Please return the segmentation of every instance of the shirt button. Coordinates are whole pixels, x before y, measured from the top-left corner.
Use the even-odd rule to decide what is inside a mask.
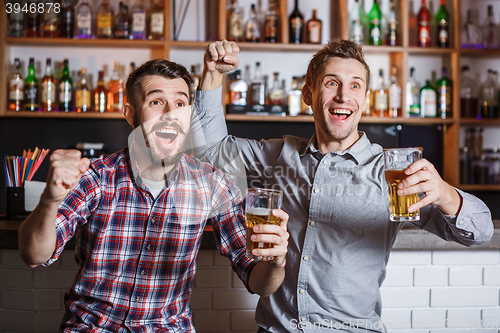
[[[149,251],[151,250],[151,245],[147,245],[146,249]]]
[[[140,274],[144,276],[146,274],[145,270],[142,270]]]
[[[304,294],[305,292],[305,290],[304,289],[300,289],[299,292],[300,294]]]
[[[307,261],[309,259],[308,256],[304,256],[303,259],[305,261]]]
[[[156,219],[154,217],[152,218],[151,219],[151,223],[155,223]]]
[[[136,297],[135,300],[137,302],[139,302],[140,298],[138,297]]]
[[[133,321],[129,321],[129,325],[133,325],[135,323]]]
[[[462,226],[463,220],[460,220],[458,223],[459,227],[461,224]]]
[[[305,321],[308,319],[305,317],[303,317],[302,316],[301,321]]]
[[[314,189],[313,192],[317,194],[318,192],[319,194],[319,189]]]
[[[316,223],[314,221],[310,221],[309,224],[311,226],[315,226]]]
[[[326,165],[327,165],[327,161],[325,160],[323,160],[323,164]]]

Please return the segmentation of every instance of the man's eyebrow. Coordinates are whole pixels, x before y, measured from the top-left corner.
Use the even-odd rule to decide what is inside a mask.
[[[146,97],[150,95],[155,93],[162,94],[164,93],[164,91],[160,89],[155,89],[146,93]],[[186,98],[190,98],[189,97],[186,93],[182,91],[179,91],[175,94],[185,96]]]
[[[331,73],[333,74],[326,74],[323,76],[323,80],[328,77],[338,77],[338,75],[336,74]],[[366,82],[364,81],[366,80],[361,77],[355,76],[351,78],[354,79],[358,79],[364,82]]]

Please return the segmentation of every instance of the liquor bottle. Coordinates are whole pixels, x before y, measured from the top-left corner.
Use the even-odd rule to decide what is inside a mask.
[[[149,8],[147,22],[148,20],[148,40],[164,40],[165,36],[164,35],[165,17],[164,12],[164,8],[161,4],[159,0],[154,0],[153,5]]]
[[[244,32],[243,27],[243,8],[239,5],[238,0],[231,0],[231,4],[227,9],[227,36],[229,41],[242,41],[244,36],[243,35]]]
[[[420,117],[420,83],[416,79],[414,75],[415,69],[413,66],[410,70],[410,74],[407,84],[406,82],[405,97],[406,102],[405,105],[405,115],[407,118],[414,117]]]
[[[14,72],[10,79],[9,84],[9,100],[8,111],[22,111],[24,108],[24,90],[20,59],[15,57],[14,62]]]
[[[24,110],[29,111],[39,111],[39,82],[35,74],[35,67],[34,58],[29,58],[28,76],[24,80]]]
[[[432,86],[429,80],[426,80],[426,84],[422,88],[420,92],[420,117],[437,117],[437,95],[436,90]]]
[[[299,78],[297,77],[293,77],[292,79],[292,83],[291,88],[288,93],[288,115],[292,116],[296,116],[300,114],[302,110],[302,91],[299,82]]]
[[[129,38],[132,39],[146,39],[146,11],[142,3],[142,0],[137,0],[133,6],[131,10],[130,21],[130,26],[131,32]]]
[[[409,41],[409,45],[412,46],[416,46],[417,44],[418,37],[417,32],[417,17],[414,11],[413,0],[409,0],[409,8],[408,21],[409,37],[408,35]]]
[[[12,10],[9,16],[10,32],[10,36],[15,37],[24,37],[25,23],[25,16],[23,11],[21,10],[18,11]],[[17,0],[12,2],[14,7],[15,4],[18,4],[21,8],[23,4],[23,2],[19,0]]]
[[[401,86],[399,85],[397,77],[398,73],[397,67],[393,65],[391,68],[391,73],[389,91],[389,117],[396,117],[401,116]]]
[[[274,71],[273,75],[274,79],[273,82],[273,86],[269,91],[269,103],[272,105],[286,105],[286,94],[284,90],[280,84],[279,77],[279,73]]]
[[[266,105],[266,86],[264,78],[261,69],[260,62],[256,62],[255,72],[254,77],[251,82],[250,93],[251,91],[250,103],[256,105]]]
[[[114,37],[118,39],[128,39],[129,37],[129,23],[128,6],[123,3],[124,2],[119,2],[119,9],[114,19]]]
[[[76,37],[82,39],[89,39],[93,37],[92,26],[93,26],[92,19],[92,7],[89,5],[88,0],[83,0],[80,6],[78,7],[76,17],[76,25],[77,33]]]
[[[497,102],[498,94],[498,90],[497,86],[498,82],[495,78],[494,70],[488,69],[488,75],[486,81],[482,84],[481,89],[481,117],[485,119],[490,118],[494,118],[494,116],[497,112],[498,106],[498,100]]]
[[[59,96],[58,111],[69,112],[73,112],[73,81],[70,75],[69,66],[69,59],[64,59],[62,75],[59,81]]]
[[[80,72],[80,79],[77,87],[75,91],[75,106],[76,112],[86,112],[91,110],[91,96],[87,81],[87,72],[85,67],[83,67]]]
[[[437,46],[440,47],[446,48],[450,46],[449,26],[450,20],[450,16],[445,4],[446,0],[441,0],[439,9],[436,16],[437,28]]]
[[[110,79],[109,84],[108,102],[110,105],[110,111],[121,111],[123,107],[124,101],[124,82],[121,76],[120,71],[120,63],[116,61],[114,64],[114,70]]]
[[[54,76],[53,72],[51,59],[47,57],[46,64],[45,74],[42,80],[41,87],[41,100],[42,104],[41,111],[44,112],[56,111],[56,97],[57,81]]]
[[[114,25],[113,20],[114,16],[114,12],[108,1],[109,0],[103,0],[98,7],[97,12],[97,38],[113,38],[113,29]]]
[[[93,111],[104,113],[103,112],[109,111],[110,107],[108,100],[108,91],[105,84],[104,77],[104,71],[98,71],[98,78],[97,85],[93,92]]]
[[[381,32],[381,26],[382,14],[377,2],[379,0],[375,0],[369,14],[369,45],[382,45]]]
[[[462,118],[481,118],[479,111],[478,85],[470,73],[470,68],[468,65],[464,65],[461,70],[460,87],[460,91],[461,101],[460,105],[461,115]]]
[[[29,10],[27,11],[26,22],[26,37],[41,37],[40,28],[42,18],[41,14],[39,14],[38,10],[36,10],[38,8],[38,4],[37,0],[29,0],[26,4],[27,9],[34,8],[35,8],[35,10]]]
[[[447,76],[447,68],[443,66],[442,69],[442,77],[438,80],[436,84],[438,97],[438,108],[437,112],[438,112],[437,116],[443,119],[452,118],[452,104],[453,96],[452,92],[453,90],[452,86],[452,82]]]
[[[390,10],[388,18],[387,40],[386,44],[391,46],[395,46],[399,44],[399,40],[398,29],[399,23],[397,17],[396,7],[395,4],[395,0],[391,0],[390,6]]]
[[[251,7],[250,15],[249,19],[246,24],[245,29],[245,38],[247,42],[259,42],[261,36],[260,31],[260,27],[258,23],[255,8],[255,4],[252,4]]]
[[[422,0],[421,8],[419,12],[417,17],[418,25],[418,40],[417,45],[423,47],[431,47],[430,20],[430,13],[426,5],[426,0]]]
[[[304,42],[303,41],[304,21],[303,16],[299,10],[298,5],[298,0],[295,0],[295,6],[289,18],[289,43],[299,44]]]
[[[61,11],[61,7],[59,7],[59,11],[57,13],[54,7],[52,10],[46,10],[43,15],[43,19],[44,23],[43,28],[43,37],[50,38],[55,38],[59,37],[59,24]],[[56,2],[56,3],[60,5],[60,4]]]
[[[246,81],[242,79],[241,70],[235,70],[234,74],[235,80],[232,81],[230,85],[230,104],[237,105],[247,105],[247,99],[248,85]]]
[[[369,15],[365,9],[365,0],[360,0],[360,4],[359,15],[361,19],[362,27],[363,39],[363,43],[368,43],[369,36],[370,34],[370,28],[369,30],[370,24]]]
[[[488,13],[486,18],[482,27],[482,34],[483,46],[486,48],[498,48],[498,26],[493,13],[493,6],[488,4]]]
[[[383,75],[383,71],[384,70],[380,69],[378,78],[377,85],[374,95],[374,105],[373,116],[378,117],[389,117],[388,102],[388,91],[384,79]]]
[[[265,42],[272,43],[276,43],[280,41],[280,16],[278,7],[275,0],[269,0],[269,6],[266,12],[265,21]]]
[[[193,81],[191,85],[190,86],[190,97],[191,105],[194,101],[194,98],[197,87],[198,88],[200,80],[200,76],[197,72],[197,67],[196,65],[192,65],[190,75]]]
[[[482,34],[480,29],[474,20],[474,12],[472,9],[468,9],[467,14],[467,20],[462,31],[461,42],[461,48],[472,48],[481,49],[483,48],[482,41]]]
[[[61,24],[61,29],[60,36],[66,38],[74,38],[74,31],[75,9],[73,6],[72,1],[68,0],[63,0],[61,4],[62,9]]]
[[[355,0],[353,6],[350,11],[350,40],[358,44],[363,44],[364,38],[362,21],[361,16],[361,8],[359,0]]]
[[[308,21],[306,25],[307,37],[307,42],[313,44],[321,44],[322,36],[322,21],[317,18],[317,10],[313,8],[312,14],[312,18]]]

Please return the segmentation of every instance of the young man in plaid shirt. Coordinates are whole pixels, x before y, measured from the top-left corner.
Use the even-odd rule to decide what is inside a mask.
[[[75,256],[78,266],[78,273],[72,286],[65,294],[66,313],[60,330],[67,332],[194,332],[189,301],[196,268],[196,260],[203,232],[208,219],[212,223],[218,251],[231,260],[232,266],[249,291],[264,295],[272,294],[283,281],[288,234],[286,228],[288,215],[279,209],[272,212],[281,219],[281,226],[266,225],[255,227],[255,241],[274,243],[274,248],[257,250],[253,254],[276,257],[273,262],[258,262],[246,257],[244,218],[241,195],[238,189],[221,171],[184,153],[183,149],[190,127],[189,86],[192,78],[184,67],[166,60],[153,60],[146,63],[129,76],[126,89],[129,100],[124,109],[125,118],[135,128],[129,139],[129,147],[114,154],[89,161],[74,150],[57,150],[51,156],[46,188],[37,207],[21,226],[19,232],[19,242],[22,259],[31,267],[51,265],[58,258],[68,240],[75,236],[77,240]],[[224,73],[225,67],[213,69]]]

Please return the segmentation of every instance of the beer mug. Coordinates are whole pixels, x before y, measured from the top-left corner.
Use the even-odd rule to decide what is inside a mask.
[[[420,146],[415,148],[398,148],[384,149],[385,176],[389,190],[389,206],[390,220],[394,222],[405,222],[420,221],[420,210],[408,212],[408,207],[419,200],[419,194],[412,194],[404,196],[400,196],[397,194],[398,188],[398,183],[406,178],[408,176],[403,172],[409,165],[421,158],[423,149]]]
[[[256,256],[252,254],[254,248],[264,249],[271,248],[271,244],[262,242],[252,242],[251,237],[254,233],[252,228],[256,225],[270,224],[279,225],[281,219],[271,214],[273,209],[280,209],[282,204],[283,194],[282,190],[275,190],[259,188],[248,188],[246,192],[246,212],[245,212],[247,236],[246,243],[246,249],[248,257],[265,261],[273,260],[274,256]]]

